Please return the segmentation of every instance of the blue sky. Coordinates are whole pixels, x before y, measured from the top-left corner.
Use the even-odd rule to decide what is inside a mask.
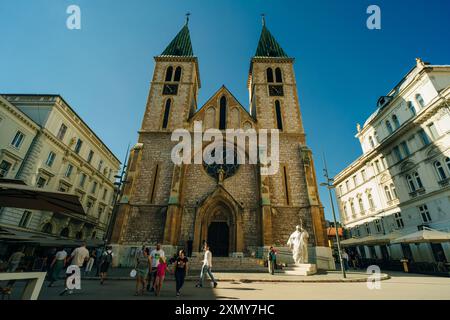
[[[357,122],[362,123],[374,111],[377,98],[387,93],[414,65],[416,56],[434,64],[450,64],[449,19],[450,1],[444,0],[339,1],[225,0],[204,1],[182,0],[165,1],[139,0],[0,0],[0,31],[1,39],[0,62],[0,93],[60,93],[122,161],[125,155],[127,144],[136,142],[145,106],[154,64],[153,57],[161,53],[183,25],[187,10],[192,13],[189,25],[194,52],[199,58],[202,87],[200,91],[199,104],[203,103],[224,83],[245,107],[249,106],[246,84],[250,59],[255,52],[261,29],[261,13],[265,13],[267,26],[289,56],[296,57],[295,69],[303,118],[308,144],[314,152],[318,179],[322,180],[322,153],[326,153],[330,174],[335,175],[362,153],[355,136]],[[80,5],[82,17],[82,30],[68,30],[66,26],[66,8],[72,4]],[[366,9],[371,3],[381,7],[381,30],[366,29]],[[324,204],[327,218],[331,219],[327,190],[321,190],[321,198]]]

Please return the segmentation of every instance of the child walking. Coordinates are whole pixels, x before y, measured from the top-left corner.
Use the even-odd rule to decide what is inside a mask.
[[[159,258],[159,263],[157,267],[156,277],[155,282],[155,295],[158,296],[159,296],[163,283],[165,276],[166,271],[168,271],[168,267],[164,256]]]

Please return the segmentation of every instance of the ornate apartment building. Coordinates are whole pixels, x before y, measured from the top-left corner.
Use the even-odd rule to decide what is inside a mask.
[[[360,238],[370,235],[383,235],[392,239],[417,231],[425,226],[442,231],[450,231],[450,65],[432,65],[417,59],[415,67],[389,93],[378,100],[378,107],[361,128],[358,124],[356,137],[360,141],[363,154],[335,177],[335,185],[341,218],[344,226],[350,230],[353,237]],[[445,253],[446,259],[450,261],[450,246],[446,243],[438,244],[423,243],[414,245],[402,244],[359,246],[359,251],[362,257],[383,259],[400,259],[405,257],[417,262],[435,262],[441,252]]]
[[[0,208],[0,226],[18,230],[53,235],[70,239],[103,239],[111,216],[115,176],[121,163],[101,140],[76,113],[60,95],[17,95],[1,94],[0,101],[0,178],[22,180],[29,186],[34,186],[50,191],[66,192],[78,195],[86,213],[85,215],[7,208]]]

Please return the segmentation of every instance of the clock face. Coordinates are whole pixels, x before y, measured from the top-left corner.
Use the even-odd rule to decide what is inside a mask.
[[[176,84],[165,84],[163,88],[163,94],[166,95],[177,95],[178,87],[178,85]]]
[[[215,151],[222,153],[223,164],[213,163],[208,165],[204,160],[203,165],[206,172],[212,177],[218,179],[219,177],[219,170],[223,168],[224,174],[224,179],[233,176],[239,168],[237,151],[235,147],[234,149],[225,147],[225,148],[221,150],[217,149],[211,151],[211,154],[205,155],[205,157],[214,157]],[[229,158],[232,159],[232,163],[227,163],[227,157],[231,157]]]
[[[281,85],[269,85],[269,95],[272,96],[283,96],[284,94],[283,90],[283,86]]]

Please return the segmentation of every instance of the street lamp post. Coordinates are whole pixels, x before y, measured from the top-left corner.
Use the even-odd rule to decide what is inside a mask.
[[[343,278],[346,278],[346,273],[345,268],[342,257],[341,250],[339,235],[337,223],[334,206],[333,201],[331,188],[332,189],[334,188],[333,184],[334,180],[335,179],[329,178],[328,171],[326,163],[325,156],[324,157],[324,175],[326,182],[319,185],[327,187],[329,194],[332,211],[333,218],[335,230],[337,246],[338,248],[338,254],[340,262],[341,270]]]

